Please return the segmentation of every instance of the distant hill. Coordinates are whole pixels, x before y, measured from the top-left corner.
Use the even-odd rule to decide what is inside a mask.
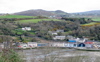
[[[99,14],[100,16],[100,10],[92,10],[94,11],[90,11],[82,12],[78,12],[81,14]]]
[[[39,9],[35,10],[29,10],[16,13],[13,14],[17,15],[21,15],[32,16],[55,16],[57,14],[54,14],[51,12],[45,10]]]
[[[30,10],[19,12],[13,14],[15,15],[19,15],[32,16],[45,16],[49,17],[47,16],[56,17],[100,17],[100,10],[96,10],[83,12],[72,13],[68,13],[60,10],[52,11],[48,11],[40,9],[36,9],[34,10]]]
[[[70,14],[60,10],[55,10],[57,11],[50,11],[53,13],[57,15],[58,16],[64,17],[68,17]]]
[[[2,13],[0,13],[0,16],[4,14]]]
[[[68,13],[65,12],[60,10],[54,11],[48,11],[40,9],[35,9],[37,10],[29,10],[16,13],[13,14],[16,15],[20,15],[33,16],[48,16],[59,17],[57,16],[61,17],[64,16],[68,16]]]
[[[92,11],[80,12],[76,13],[72,13],[73,16],[81,16],[94,17],[100,17],[100,10],[94,10]]]

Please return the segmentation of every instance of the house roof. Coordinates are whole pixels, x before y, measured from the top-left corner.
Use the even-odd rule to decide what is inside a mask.
[[[86,43],[84,44],[93,44],[95,42],[96,43],[97,42],[98,44],[98,41],[88,40],[84,42]]]
[[[84,42],[99,42],[99,41],[87,40],[87,41]]]
[[[93,42],[85,42],[85,44],[93,44]]]
[[[67,42],[77,42],[74,40],[70,40]]]

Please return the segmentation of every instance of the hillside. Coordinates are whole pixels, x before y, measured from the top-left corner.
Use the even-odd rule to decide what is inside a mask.
[[[33,16],[44,16],[51,17],[49,16],[54,17],[67,17],[71,14],[69,14],[65,12],[60,10],[52,11],[48,11],[40,9],[35,9],[37,10],[29,10],[16,13],[13,14],[16,15],[20,15]]]
[[[17,15],[21,15],[32,16],[55,16],[57,14],[54,14],[51,12],[45,10],[39,9],[35,10],[29,10],[16,13],[13,14]]]
[[[89,18],[94,17],[100,17],[100,10],[94,10],[92,11],[80,12],[74,13],[70,13],[74,16],[83,17],[91,17]]]
[[[94,11],[89,11],[83,12],[79,12],[79,14],[83,14],[94,15],[100,15],[100,10],[92,10]]]
[[[27,20],[20,20],[15,22],[23,23],[21,24],[26,23],[38,23],[40,21],[61,21],[63,20],[55,19],[31,19]]]
[[[33,16],[29,16],[17,15],[2,15],[1,14],[0,19],[5,18],[33,18]]]
[[[58,16],[64,17],[68,17],[70,14],[60,10],[55,10],[57,11],[50,11],[53,13],[57,15]]]

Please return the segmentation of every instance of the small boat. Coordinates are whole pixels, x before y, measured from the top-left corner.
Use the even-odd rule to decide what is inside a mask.
[[[77,47],[74,49],[78,50],[87,51],[100,51],[100,49],[93,48],[81,47]]]

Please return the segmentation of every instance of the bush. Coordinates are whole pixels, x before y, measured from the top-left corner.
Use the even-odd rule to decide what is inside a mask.
[[[23,62],[19,55],[13,50],[6,50],[8,51],[4,51],[0,53],[0,62]]]

